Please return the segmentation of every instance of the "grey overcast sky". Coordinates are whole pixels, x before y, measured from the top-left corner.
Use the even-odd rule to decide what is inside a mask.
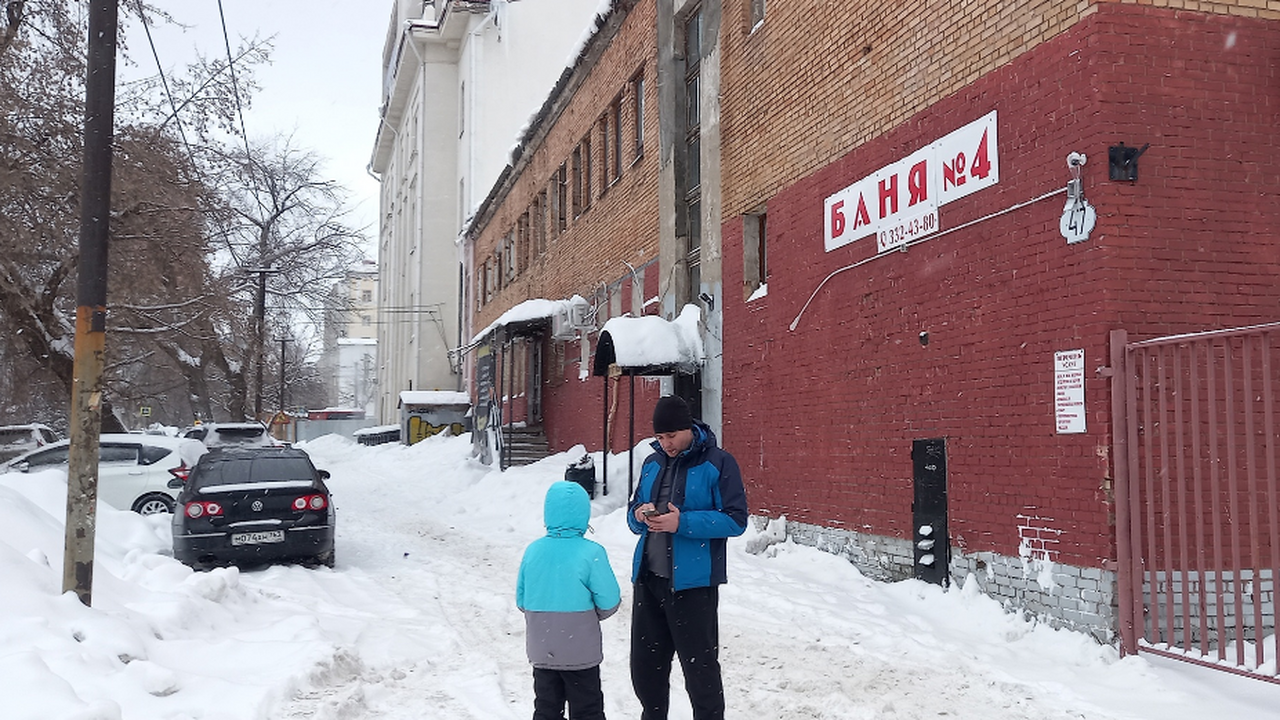
[[[256,78],[261,87],[245,117],[246,132],[253,138],[292,134],[298,146],[313,151],[325,160],[326,175],[346,187],[354,210],[350,223],[365,230],[371,255],[377,247],[378,183],[366,172],[377,128],[381,91],[381,55],[393,5],[392,0],[220,0],[164,0],[157,3],[187,28],[160,25],[151,27],[159,58],[166,72],[191,62],[197,49],[207,57],[226,57],[219,11],[220,3],[233,51],[242,39],[275,37],[271,65],[256,69]],[[141,26],[128,26],[130,54],[137,68],[119,67],[121,77],[137,73],[155,75],[155,63]]]

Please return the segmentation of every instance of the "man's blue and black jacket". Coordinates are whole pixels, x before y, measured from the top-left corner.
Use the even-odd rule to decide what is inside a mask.
[[[632,531],[641,536],[634,553],[632,579],[638,580],[643,566],[644,546],[649,533],[646,525],[636,520],[634,511],[639,505],[657,500],[658,482],[668,464],[674,464],[675,474],[671,489],[670,502],[680,510],[679,528],[670,541],[673,591],[726,583],[726,538],[739,536],[745,532],[748,516],[747,500],[738,464],[732,455],[717,446],[715,436],[710,427],[700,421],[694,421],[694,441],[688,449],[674,458],[667,456],[657,441],[651,443],[655,450],[643,463],[638,486],[628,508],[627,521]]]

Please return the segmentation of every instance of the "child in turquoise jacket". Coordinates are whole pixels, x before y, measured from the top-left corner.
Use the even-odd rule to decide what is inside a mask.
[[[620,605],[620,588],[603,546],[584,537],[590,519],[591,505],[586,491],[575,482],[559,481],[549,487],[543,508],[547,534],[530,544],[524,554],[517,579],[516,600],[526,619],[526,648],[533,671],[535,698],[533,720],[563,720],[567,702],[571,720],[605,720],[599,667],[603,659],[600,621],[614,614]]]

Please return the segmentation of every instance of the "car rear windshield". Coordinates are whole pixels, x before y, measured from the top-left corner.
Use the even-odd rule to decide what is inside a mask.
[[[19,445],[27,442],[31,442],[33,438],[31,430],[27,429],[5,429],[0,431],[0,445]]]
[[[258,427],[219,427],[215,429],[218,440],[227,443],[248,443],[256,440],[263,435],[264,428]]]
[[[270,456],[272,457],[236,458],[211,463],[202,468],[193,481],[199,487],[248,483],[287,481],[314,481],[312,466],[304,458]]]

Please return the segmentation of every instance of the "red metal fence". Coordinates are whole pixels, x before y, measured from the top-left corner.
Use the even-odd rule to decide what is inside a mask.
[[[1276,592],[1280,569],[1280,480],[1277,476],[1277,407],[1280,403],[1280,359],[1271,350],[1280,338],[1280,322],[1250,327],[1129,342],[1124,331],[1114,331],[1111,338],[1112,388],[1120,635],[1124,653],[1151,652],[1280,683],[1280,636],[1276,631]]]

